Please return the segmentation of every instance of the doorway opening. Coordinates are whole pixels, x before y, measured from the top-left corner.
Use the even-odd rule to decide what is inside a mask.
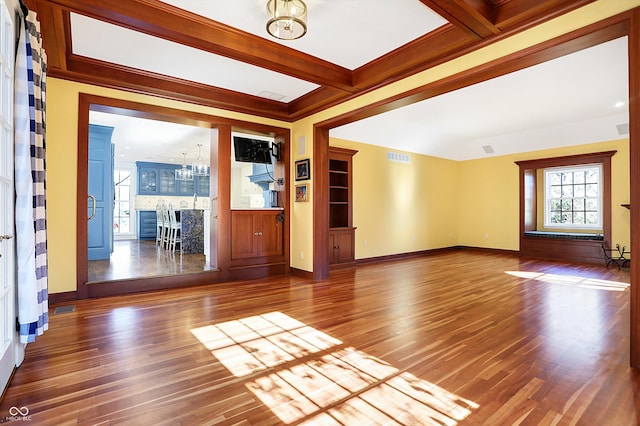
[[[88,256],[88,282],[95,282],[203,272],[216,268],[217,262],[210,257],[211,219],[210,179],[212,174],[217,172],[217,167],[211,167],[209,156],[211,141],[217,141],[217,129],[101,111],[91,108],[89,114],[88,185],[89,189]],[[197,218],[197,225],[190,222]]]
[[[142,103],[87,94],[79,94],[78,120],[76,256],[76,298],[99,297],[130,293],[185,287],[288,272],[289,256],[289,191],[284,179],[288,174],[290,129],[219,117],[201,113]],[[108,220],[109,232],[103,239],[105,244],[112,238],[110,255],[101,262],[109,262],[113,256],[119,256],[141,268],[147,249],[155,250],[155,257],[148,269],[151,273],[144,276],[90,278],[89,240],[92,236],[89,231],[88,219],[92,214],[89,167],[91,126],[111,127],[116,136],[117,131],[107,123],[91,124],[90,116],[95,112],[180,125],[194,131],[206,133],[208,140],[202,142],[192,135],[189,140],[193,149],[185,156],[180,153],[168,158],[144,158],[140,161],[133,161],[130,191],[136,198],[129,202],[129,231],[136,233],[136,239],[115,239],[113,231],[113,219]],[[271,199],[278,200],[281,212],[282,246],[277,255],[234,260],[231,253],[233,237],[231,228],[232,135],[235,132],[272,138],[283,149],[281,158],[274,165],[273,175],[281,182],[270,190]],[[193,263],[189,257],[199,253],[180,253],[179,248],[161,251],[155,241],[156,205],[172,203],[174,210],[201,210],[202,222],[208,219],[208,231],[198,230],[203,247],[208,244],[208,258],[204,255],[205,247],[200,250],[199,256],[206,259],[192,270],[187,268]],[[191,171],[207,169],[208,176],[199,176],[192,182],[177,179],[177,172],[184,166]],[[139,238],[142,211],[155,215],[148,223],[151,227],[149,240]],[[171,143],[161,141],[159,135],[146,150],[147,155],[163,155],[160,148],[165,148]],[[112,170],[121,170],[124,160],[115,148],[112,155],[113,166],[106,162]],[[103,210],[116,217],[114,206],[115,194],[108,192],[109,208]],[[111,190],[115,191],[115,178],[111,176],[103,181],[111,182]],[[208,160],[208,167],[196,168],[195,164],[201,165]],[[148,132],[142,128],[143,136]]]

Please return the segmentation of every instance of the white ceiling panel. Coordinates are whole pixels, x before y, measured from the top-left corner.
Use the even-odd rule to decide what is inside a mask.
[[[269,17],[266,9],[267,0],[238,0],[222,2],[195,0],[164,0],[163,2],[270,40],[350,69],[355,69],[443,25],[448,22],[417,0],[395,0],[391,1],[373,0],[305,0],[308,7],[307,34],[300,39],[287,41],[277,40],[266,33],[266,23]]]

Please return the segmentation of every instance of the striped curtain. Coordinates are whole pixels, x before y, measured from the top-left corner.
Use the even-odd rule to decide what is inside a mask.
[[[29,12],[24,21],[25,26],[21,32],[16,56],[15,89],[15,157],[17,270],[18,306],[18,319],[20,327],[20,342],[27,343],[35,341],[36,336],[42,335],[48,328],[48,280],[45,187],[46,176],[45,165],[45,108],[46,54],[42,46],[39,22],[34,12]]]

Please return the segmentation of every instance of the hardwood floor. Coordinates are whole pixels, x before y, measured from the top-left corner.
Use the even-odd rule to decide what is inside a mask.
[[[182,254],[177,250],[173,252],[156,245],[154,240],[115,240],[114,245],[114,250],[109,260],[96,260],[88,262],[88,281],[102,281],[145,277],[199,272],[211,269],[206,263],[204,254]]]
[[[629,273],[600,265],[573,265],[520,259],[511,255],[462,250],[421,258],[360,266],[354,269],[332,271],[330,279],[317,282],[290,276],[75,302],[75,312],[51,315],[49,331],[28,347],[26,361],[17,371],[0,407],[0,423],[10,415],[12,407],[26,407],[34,425],[104,424],[265,425],[287,424],[358,425],[384,424],[493,425],[637,425],[640,419],[640,374],[629,366]]]

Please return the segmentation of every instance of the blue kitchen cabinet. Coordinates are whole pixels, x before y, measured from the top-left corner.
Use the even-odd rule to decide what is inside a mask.
[[[194,180],[190,180],[192,181],[178,181],[178,186],[177,184],[178,190],[178,195],[185,196],[193,196],[194,192]],[[196,179],[196,177],[193,178]]]
[[[156,237],[157,228],[157,224],[156,211],[152,210],[150,211],[138,211],[138,239],[143,240],[154,240]]]
[[[136,162],[138,182],[137,189],[139,195],[159,195],[158,174],[158,170],[156,163]]]
[[[162,164],[158,167],[159,187],[159,193],[163,195],[178,195],[178,183],[175,178],[175,171],[177,167],[173,165],[166,165]]]
[[[182,167],[179,165],[163,163],[141,162],[136,162],[138,175],[138,184],[137,195],[157,195],[180,196],[193,196],[195,191],[198,196],[209,196],[209,176],[195,176],[193,181],[179,181],[175,179],[175,171]]]
[[[178,191],[177,195],[186,196],[193,196],[195,192],[199,196],[209,196],[209,176],[194,176],[193,181],[177,181],[177,185]]]
[[[208,176],[196,176],[194,179],[196,191],[198,196],[209,196],[210,186],[210,177]]]
[[[141,162],[136,162],[138,174],[138,195],[178,195],[178,186],[175,177],[175,171],[179,166],[161,163]]]

